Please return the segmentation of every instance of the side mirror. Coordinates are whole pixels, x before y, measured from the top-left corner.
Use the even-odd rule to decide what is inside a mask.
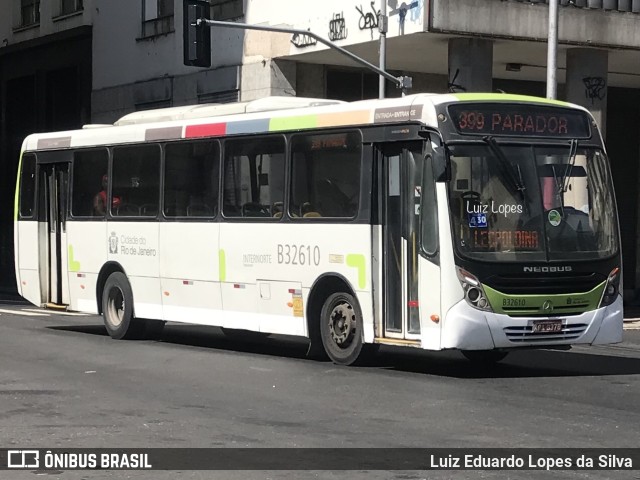
[[[188,66],[207,67],[211,67],[211,36],[209,26],[204,24],[197,25],[197,20],[203,18],[210,19],[210,3],[206,0],[183,0],[183,38],[184,56],[183,63]]]
[[[435,182],[447,182],[451,180],[451,173],[450,162],[444,148],[440,148],[439,151],[432,151],[433,165],[433,170],[434,178]]]
[[[435,182],[447,182],[451,180],[451,168],[449,158],[446,149],[439,136],[427,131],[419,133],[426,140],[424,144],[424,153],[425,157],[430,156],[432,160],[433,176]]]

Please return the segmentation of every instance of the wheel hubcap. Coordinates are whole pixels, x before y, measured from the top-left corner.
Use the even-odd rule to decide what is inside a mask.
[[[124,316],[125,305],[124,296],[119,288],[114,288],[109,291],[108,310],[110,322],[116,327],[122,323]]]
[[[336,344],[342,348],[344,348],[350,345],[354,337],[356,330],[356,318],[353,306],[346,302],[335,305],[329,317],[329,327],[332,339]]]

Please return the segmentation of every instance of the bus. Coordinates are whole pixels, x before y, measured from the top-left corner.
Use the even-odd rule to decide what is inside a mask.
[[[222,327],[224,333],[260,337],[278,333],[309,338],[309,353],[326,355],[336,364],[351,365],[380,344],[439,351],[457,349],[474,362],[495,363],[514,350],[530,348],[567,349],[576,344],[608,344],[622,341],[623,315],[620,236],[610,167],[599,128],[587,109],[559,101],[507,94],[426,94],[349,103],[322,99],[274,97],[234,104],[188,106],[130,113],[111,125],[90,125],[80,130],[29,135],[23,143],[15,196],[15,268],[20,295],[37,306],[58,305],[72,311],[102,314],[107,332],[116,340],[156,335],[167,321]]]

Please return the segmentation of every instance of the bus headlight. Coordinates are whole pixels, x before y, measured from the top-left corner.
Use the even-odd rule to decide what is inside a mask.
[[[605,287],[602,299],[600,303],[600,307],[605,307],[612,304],[616,299],[619,292],[620,276],[620,268],[616,266],[611,272],[608,277],[606,286]]]
[[[457,267],[457,275],[464,292],[465,299],[469,305],[475,308],[486,311],[491,311],[491,307],[488,301],[485,293],[480,282],[474,275],[459,267]]]

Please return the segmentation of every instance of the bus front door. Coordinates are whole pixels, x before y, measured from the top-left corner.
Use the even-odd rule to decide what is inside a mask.
[[[382,222],[383,296],[383,333],[385,338],[417,341],[420,337],[420,331],[418,295],[418,264],[419,246],[418,237],[422,166],[422,144],[417,142],[400,146],[388,145],[383,149],[382,162],[384,174],[381,189],[382,196],[381,207]]]
[[[68,197],[69,163],[58,163],[40,164],[39,193],[39,222],[40,228],[39,239],[40,257],[45,262],[46,268],[42,269],[41,286],[45,303],[59,305],[69,305],[69,293],[67,267],[66,217],[68,209]]]

